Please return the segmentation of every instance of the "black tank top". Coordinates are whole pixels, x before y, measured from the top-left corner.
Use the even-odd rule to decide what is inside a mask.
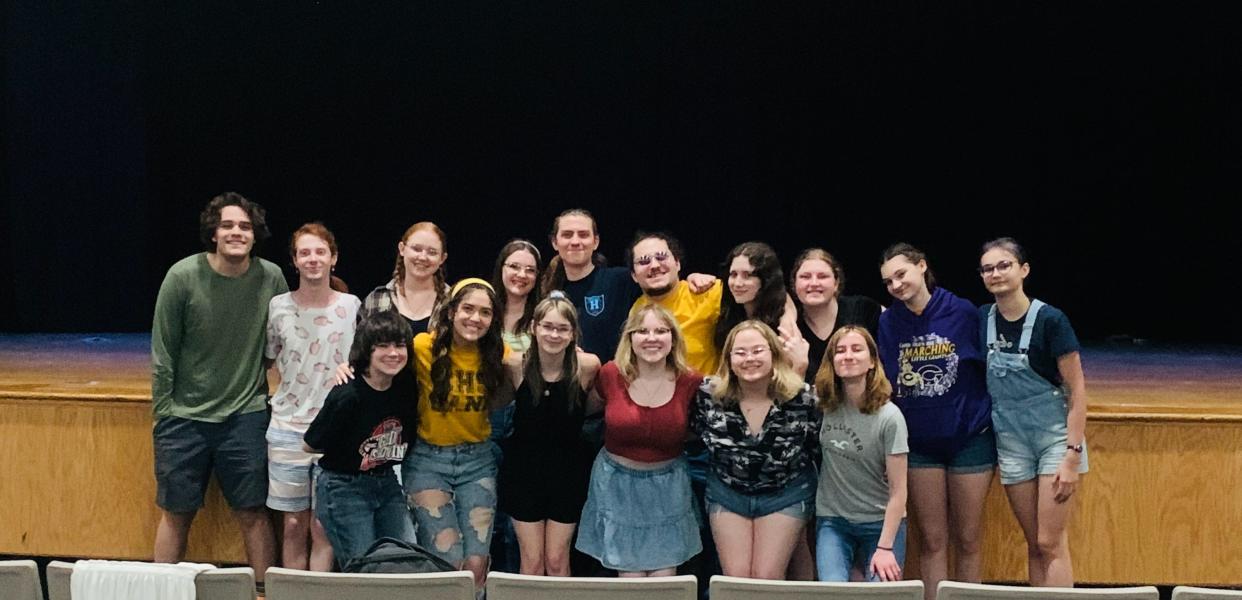
[[[528,380],[524,381],[515,394],[514,430],[509,442],[513,445],[522,446],[528,449],[542,448],[552,450],[579,443],[587,393],[580,389],[577,403],[571,408],[569,404],[567,378],[556,382],[545,384],[544,391],[536,403]]]
[[[421,333],[426,333],[429,327],[430,315],[421,319],[415,320],[405,316],[406,315],[400,315],[409,325],[412,331],[413,336],[416,336]]]

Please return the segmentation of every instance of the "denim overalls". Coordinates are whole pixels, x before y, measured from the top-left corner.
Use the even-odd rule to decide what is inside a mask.
[[[996,305],[992,305],[986,321],[987,347],[987,386],[992,399],[992,419],[997,438],[997,450],[1002,484],[1009,485],[1034,479],[1038,475],[1054,475],[1067,451],[1067,412],[1066,391],[1050,383],[1031,367],[1028,355],[1033,330],[1038,312],[1046,304],[1033,298],[1023,324],[1018,353],[1004,353],[997,348]],[[1078,471],[1084,474],[1089,469],[1085,441]]]

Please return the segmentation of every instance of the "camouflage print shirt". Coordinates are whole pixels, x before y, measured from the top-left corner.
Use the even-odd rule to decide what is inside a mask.
[[[712,377],[703,382],[692,406],[691,425],[708,449],[710,467],[715,475],[730,488],[745,494],[758,494],[779,490],[814,466],[813,460],[818,451],[818,438],[821,419],[814,394],[806,384],[800,393],[784,402],[776,402],[770,407],[759,435],[753,435],[739,406],[735,403],[725,406],[711,395]]]

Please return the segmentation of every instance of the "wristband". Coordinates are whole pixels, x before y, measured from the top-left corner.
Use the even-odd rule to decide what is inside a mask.
[[[892,547],[885,547],[877,545],[876,548],[878,550],[890,551],[890,552],[894,551]]]

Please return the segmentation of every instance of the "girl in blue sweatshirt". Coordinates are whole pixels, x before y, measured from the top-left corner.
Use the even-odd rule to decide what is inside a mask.
[[[976,307],[937,285],[923,253],[909,244],[899,243],[883,252],[880,270],[884,285],[897,302],[880,316],[878,341],[881,361],[894,389],[893,400],[905,417],[909,432],[909,502],[917,517],[921,542],[920,569],[928,600],[934,597],[938,582],[946,578],[966,582],[979,582],[981,577],[981,528],[984,502],[996,463],[995,437],[991,427],[991,403],[985,383],[985,356],[981,350]],[[947,569],[950,544],[955,557],[955,571],[950,578]]]

